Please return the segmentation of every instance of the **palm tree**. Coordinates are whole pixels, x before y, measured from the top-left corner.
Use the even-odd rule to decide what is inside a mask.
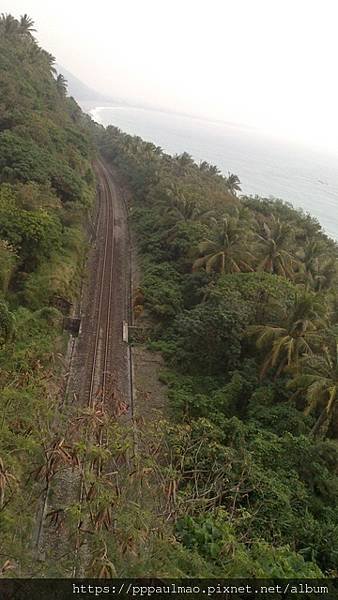
[[[19,33],[21,34],[32,35],[32,32],[35,32],[34,25],[34,21],[26,14],[25,14],[20,17],[19,28]]]
[[[217,166],[213,165],[212,165],[206,161],[202,161],[199,165],[199,167],[200,171],[206,173],[214,175],[220,175],[220,171]]]
[[[262,225],[260,232],[255,234],[258,241],[258,255],[260,259],[257,270],[272,273],[291,278],[293,275],[292,267],[294,259],[289,250],[291,237],[291,227],[286,223],[281,222],[272,215],[270,227],[265,221]]]
[[[2,13],[0,19],[0,32],[3,32],[5,36],[10,36],[17,33],[19,28],[19,22],[12,15],[8,14]]]
[[[323,255],[322,245],[317,241],[307,240],[306,245],[297,252],[297,256],[299,259],[299,265],[300,269],[295,278],[298,281],[305,284],[307,288],[315,289],[316,285],[315,283],[319,269],[319,262]]]
[[[57,89],[58,92],[61,97],[65,97],[67,92],[67,82],[63,75],[61,74],[59,74],[56,79],[56,83]]]
[[[320,341],[320,329],[323,327],[326,307],[315,295],[307,292],[303,292],[296,295],[293,307],[289,310],[283,310],[279,324],[272,324],[256,325],[249,327],[248,334],[257,337],[256,345],[258,349],[265,351],[265,355],[261,369],[261,378],[265,376],[270,369],[276,369],[277,378],[284,370],[291,368],[298,372],[300,358],[304,355],[312,355],[314,346]]]
[[[190,170],[188,169],[194,165],[194,161],[192,157],[187,152],[183,152],[183,153],[179,155],[175,155],[175,158],[179,167],[179,174],[184,175]]]
[[[240,180],[238,176],[232,173],[228,172],[228,176],[225,180],[226,188],[229,193],[234,196],[236,196],[237,191],[241,191],[241,189],[240,184],[241,184]]]
[[[39,47],[35,42],[34,44],[30,44],[28,51],[31,58],[34,62],[39,62],[43,60],[47,65],[51,73],[55,76],[57,75],[57,71],[55,67],[55,62],[56,60],[54,56],[48,52]]]
[[[323,250],[322,244],[318,241],[308,240],[303,249],[300,250],[297,254],[297,258],[300,260],[299,265],[299,270],[295,276],[295,280],[305,285],[308,289],[312,289],[315,291],[320,291],[332,287],[333,282],[337,274],[337,257],[329,258]]]
[[[188,199],[184,197],[183,198],[174,200],[171,207],[168,208],[168,214],[173,216],[176,220],[183,221],[188,222],[186,221],[196,220],[199,218],[202,212],[198,207],[196,203],[193,199]]]
[[[221,227],[217,230],[213,238],[204,240],[200,243],[199,248],[200,252],[203,256],[197,259],[193,265],[193,270],[198,270],[203,267],[207,272],[216,271],[222,274],[253,270],[246,260],[245,261],[243,256],[250,257],[249,252],[243,250],[242,229],[237,219],[226,217],[223,218]]]
[[[328,258],[322,262],[319,267],[319,271],[317,275],[316,284],[316,290],[319,291],[327,290],[334,287],[337,280],[338,270],[338,258]]]
[[[214,211],[204,209],[199,206],[194,198],[187,198],[187,196],[183,194],[177,185],[170,185],[172,186],[166,190],[166,195],[170,203],[170,205],[167,210],[167,214],[173,217],[177,220],[186,222],[191,221],[201,220],[205,221],[214,216]]]
[[[331,347],[325,347],[321,355],[316,355],[301,361],[302,367],[302,371],[290,382],[289,387],[296,390],[295,396],[304,393],[308,404],[303,412],[307,415],[315,411],[319,415],[312,431],[313,435],[324,436],[329,428],[338,407],[338,345],[335,340]]]
[[[329,256],[319,241],[308,240],[303,249],[296,254],[300,261],[300,268],[296,276],[296,280],[304,284],[306,287],[318,292],[334,287],[334,283],[337,278],[338,272],[338,261],[337,256]]]

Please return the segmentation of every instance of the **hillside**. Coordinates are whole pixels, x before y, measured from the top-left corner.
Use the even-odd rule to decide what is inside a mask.
[[[39,47],[33,36],[34,25],[27,16],[17,20],[9,15],[0,17],[0,414],[0,574],[5,577],[74,577],[74,573],[98,578],[125,577],[337,577],[338,556],[338,352],[337,245],[325,235],[316,220],[282,201],[241,196],[239,177],[233,174],[224,178],[213,164],[195,163],[187,153],[170,157],[162,149],[112,127],[96,126],[68,94],[64,77],[56,72],[54,57]],[[85,373],[89,357],[79,356],[72,397],[66,396],[68,334],[63,330],[66,308],[79,303],[85,281],[90,292],[86,306],[88,337],[93,343],[92,371]],[[125,383],[139,411],[137,419],[122,395],[121,380],[134,349],[148,356],[148,370],[168,402],[159,409],[152,389],[136,374],[136,397]],[[104,337],[104,364],[114,363],[105,389],[94,398],[95,362]],[[129,313],[129,257],[134,260],[133,318]],[[122,323],[129,317],[130,347],[121,339]],[[118,313],[111,306],[112,294],[120,294],[124,312]],[[90,244],[97,259],[85,273],[86,256]],[[127,358],[121,366],[116,364],[118,344]],[[97,176],[100,184],[94,222],[93,213]],[[149,412],[140,415],[142,394]],[[89,403],[81,405],[81,385]]]
[[[56,434],[53,425],[59,398],[59,380],[66,338],[62,332],[63,315],[54,306],[57,296],[75,303],[80,295],[83,262],[86,248],[84,224],[94,197],[94,178],[91,166],[93,147],[87,133],[87,120],[74,100],[67,97],[63,78],[55,74],[53,57],[38,46],[31,34],[33,23],[26,17],[17,20],[10,16],[0,18],[0,365],[0,399],[2,416],[0,438],[0,539],[1,565],[9,559],[9,572],[12,568],[17,575],[35,572],[34,549],[31,542],[38,504],[42,493],[41,481],[38,474],[44,463],[46,450]]]
[[[81,106],[87,107],[107,104],[109,106],[126,104],[123,100],[112,97],[108,95],[102,94],[93,89],[84,83],[64,67],[60,65],[56,65],[57,71],[63,75],[66,80],[68,92]]]
[[[337,574],[338,407],[337,308],[337,245],[324,234],[317,220],[281,201],[236,196],[241,189],[236,176],[222,177],[215,167],[204,162],[198,165],[186,154],[172,158],[155,146],[110,127],[100,134],[99,146],[131,191],[131,221],[137,239],[142,280],[135,293],[134,310],[139,340],[146,339],[145,346],[163,354],[165,366],[158,375],[168,388],[168,419],[152,426],[161,467],[157,485],[165,491],[166,503],[163,511],[172,524],[174,537],[151,558],[140,554],[133,562],[136,572],[226,577],[311,577]]]

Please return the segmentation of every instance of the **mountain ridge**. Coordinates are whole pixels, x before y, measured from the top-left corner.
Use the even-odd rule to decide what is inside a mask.
[[[86,109],[96,106],[98,102],[110,104],[127,104],[124,100],[100,93],[95,90],[85,83],[62,65],[58,64],[57,63],[56,68],[59,73],[63,75],[66,80],[69,95],[74,97],[74,98],[80,105]]]

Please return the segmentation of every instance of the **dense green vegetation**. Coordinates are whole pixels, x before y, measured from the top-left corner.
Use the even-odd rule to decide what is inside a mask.
[[[238,196],[239,178],[224,178],[216,168],[204,162],[196,165],[188,154],[171,157],[152,144],[110,127],[98,133],[100,149],[132,191],[130,218],[137,237],[143,275],[140,289],[136,291],[135,311],[138,327],[143,327],[151,347],[162,352],[168,368],[161,376],[169,387],[170,423],[162,423],[163,463],[167,458],[167,493],[175,539],[169,538],[166,548],[156,549],[158,560],[141,558],[144,571],[174,574],[249,576],[306,576],[337,573],[338,553],[338,467],[337,270],[338,246],[324,234],[316,220],[282,201]]]
[[[54,58],[39,47],[33,37],[34,25],[26,15],[17,20],[4,14],[0,21],[0,576],[71,576],[75,551],[85,545],[82,572],[94,576],[296,576],[337,575],[338,549],[338,446],[337,265],[338,249],[314,219],[283,202],[238,196],[241,184],[235,174],[223,177],[215,167],[203,161],[199,166],[186,154],[170,158],[160,148],[112,128],[95,127],[66,93],[66,81],[54,72]],[[160,378],[167,384],[169,399],[168,413],[162,421],[129,425],[115,421],[99,403],[87,410],[61,411],[59,376],[65,344],[59,311],[53,306],[55,295],[74,301],[79,295],[85,244],[84,228],[94,193],[94,179],[90,164],[95,142],[131,193],[130,222],[137,240],[143,280],[134,297],[134,316],[150,348],[161,352],[167,364]],[[81,464],[86,497],[80,510],[77,493],[46,516],[54,540],[60,535],[60,561],[40,554],[35,541],[39,507],[50,482],[61,471],[78,469]]]
[[[18,21],[9,15],[0,17],[0,404],[1,408],[0,445],[0,569],[20,575],[36,572],[31,549],[38,504],[42,491],[41,483],[37,482],[36,474],[45,459],[45,452],[55,434],[52,426],[59,397],[57,378],[66,341],[62,333],[62,314],[52,306],[55,296],[60,295],[73,302],[80,293],[81,273],[85,250],[84,226],[86,214],[94,196],[94,179],[91,168],[92,146],[86,130],[87,120],[73,99],[66,97],[65,83],[55,74],[53,57],[38,46],[32,35],[33,23],[26,15]]]

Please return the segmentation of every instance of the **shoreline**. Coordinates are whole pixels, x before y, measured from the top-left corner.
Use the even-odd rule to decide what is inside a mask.
[[[247,132],[233,124],[229,128],[223,123],[224,129],[220,130],[214,122],[143,107],[101,104],[96,106],[87,107],[87,111],[94,120],[104,126],[113,125],[130,135],[136,135],[163,148],[165,152],[171,155],[188,152],[197,163],[204,160],[217,166],[225,177],[229,171],[238,175],[242,183],[242,195],[281,199],[317,219],[326,234],[336,242],[338,241],[338,223],[336,206],[338,208],[338,177],[335,162],[311,150],[302,152],[299,148],[267,140],[263,135],[252,136],[253,131]],[[116,119],[105,119],[101,111],[115,111]]]

